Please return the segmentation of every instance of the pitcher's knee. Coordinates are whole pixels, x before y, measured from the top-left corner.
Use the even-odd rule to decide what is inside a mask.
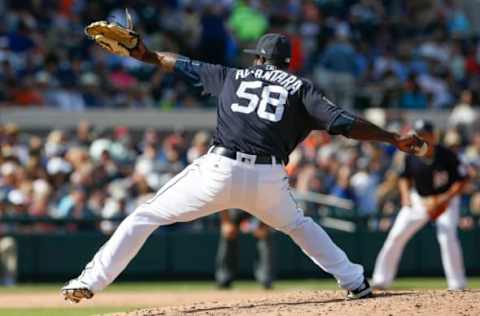
[[[134,210],[125,220],[131,223],[139,224],[144,225],[157,225],[155,226],[174,224],[172,223],[178,222],[174,219],[170,217],[167,213],[153,210],[149,204],[143,203]]]
[[[314,224],[315,224],[312,218],[302,215],[298,217],[292,222],[292,223],[286,226],[279,228],[279,230],[288,235],[293,235],[300,232],[304,231],[309,225]]]

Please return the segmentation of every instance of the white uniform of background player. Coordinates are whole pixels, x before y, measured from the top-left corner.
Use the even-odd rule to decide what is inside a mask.
[[[430,160],[411,156],[406,157],[404,167],[399,186],[403,205],[387,238],[377,258],[372,281],[374,287],[381,288],[388,288],[394,280],[402,253],[406,244],[414,234],[431,220],[435,220],[437,237],[440,247],[442,261],[449,289],[454,290],[460,290],[466,288],[466,281],[461,246],[457,236],[460,203],[458,195],[465,182],[465,171],[454,152],[436,144]],[[435,138],[432,123],[422,120],[415,123],[415,129],[420,136],[434,144]]]

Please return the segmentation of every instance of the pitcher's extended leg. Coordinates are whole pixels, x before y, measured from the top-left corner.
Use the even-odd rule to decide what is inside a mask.
[[[357,289],[362,283],[364,278],[362,266],[351,262],[346,255],[331,239],[321,226],[315,223],[312,219],[301,214],[297,216],[294,222],[286,227],[282,227],[280,230],[288,234],[310,259],[325,271],[331,274],[335,277],[342,288],[349,289]]]
[[[263,176],[260,190],[268,199],[259,197],[256,208],[252,213],[265,223],[289,235],[293,240],[313,262],[321,268],[335,277],[342,288],[353,290],[361,286],[364,280],[363,267],[350,261],[342,250],[336,246],[324,230],[310,218],[304,216],[303,211],[297,208],[296,203],[289,190],[288,180],[283,169],[279,168],[276,171],[266,170]],[[274,178],[278,178],[278,182],[272,183]]]
[[[86,266],[79,278],[83,282],[94,292],[101,291],[115,279],[125,268],[130,261],[138,252],[152,232],[160,225],[169,223],[167,222],[162,223],[161,218],[157,218],[148,205],[144,204],[138,208],[120,224],[115,232],[96,254],[92,260]]]
[[[97,253],[92,260],[86,267],[78,279],[93,292],[98,292],[111,283],[125,268],[130,261],[137,253],[151,233],[159,226],[179,222],[189,221],[212,213],[221,209],[228,191],[228,174],[216,172],[209,167],[208,157],[199,162],[194,163],[162,187],[155,197],[143,204],[124,220],[109,240]]]

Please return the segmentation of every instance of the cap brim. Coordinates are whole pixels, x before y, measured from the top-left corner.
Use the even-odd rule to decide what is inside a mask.
[[[243,52],[248,54],[257,55],[261,55],[261,53],[255,49],[244,49]]]

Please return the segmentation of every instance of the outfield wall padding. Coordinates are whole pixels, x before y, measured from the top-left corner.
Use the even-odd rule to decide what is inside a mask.
[[[121,277],[126,280],[197,279],[213,279],[215,258],[218,238],[218,233],[165,232],[160,231],[152,235]],[[55,281],[64,280],[76,276],[99,248],[107,240],[107,236],[97,233],[86,233],[35,235],[15,235],[18,245],[19,280],[24,281]],[[443,276],[439,247],[433,226],[419,232],[407,245],[400,265],[399,274],[405,276]],[[323,277],[328,276],[315,266],[288,237],[280,233],[273,233],[275,271],[278,278]],[[348,255],[352,261],[363,264],[368,275],[371,275],[376,257],[386,236],[383,232],[363,232],[349,233],[326,229],[331,237]],[[459,233],[465,258],[466,269],[469,275],[480,275],[480,230]],[[238,265],[238,276],[244,278],[252,277],[253,263],[255,256],[255,241],[250,235],[240,235],[240,261]]]

